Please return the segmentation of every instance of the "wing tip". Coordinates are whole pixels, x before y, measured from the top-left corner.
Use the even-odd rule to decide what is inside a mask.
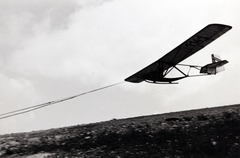
[[[207,25],[207,27],[212,26],[219,26],[224,27],[230,29],[228,30],[232,29],[232,26],[224,24],[217,23],[214,23]]]
[[[131,76],[127,78],[123,81],[135,83],[139,83],[145,80],[139,78],[135,78],[134,76],[134,78]]]

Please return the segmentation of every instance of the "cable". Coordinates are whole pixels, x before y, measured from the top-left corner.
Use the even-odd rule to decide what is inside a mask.
[[[17,110],[16,110],[9,112],[1,114],[0,115],[0,119],[3,119],[11,117],[22,114],[36,110],[44,107],[49,106],[53,104],[59,103],[65,101],[76,98],[77,97],[91,93],[102,90],[108,88],[124,83],[125,82],[121,82],[113,84],[103,87],[99,88],[86,92],[82,93],[72,96],[65,98],[52,101],[51,101],[44,103],[28,107]]]

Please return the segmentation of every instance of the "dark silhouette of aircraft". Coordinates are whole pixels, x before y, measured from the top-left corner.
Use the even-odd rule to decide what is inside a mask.
[[[177,83],[173,81],[176,81],[188,77],[192,77],[210,75],[214,75],[223,70],[223,66],[229,62],[226,60],[222,60],[216,55],[212,54],[212,63],[208,64],[204,66],[189,65],[185,64],[178,64],[206,46],[231,29],[232,27],[227,25],[219,24],[210,24],[205,27],[194,35],[178,46],[158,60],[146,67],[136,73],[125,79],[125,81],[136,83],[139,83],[143,81],[150,82],[148,83],[166,84]],[[180,72],[183,75],[179,77],[172,77],[170,78],[166,76],[174,69]],[[193,68],[200,70],[200,74],[196,75],[190,75],[189,73],[192,67]],[[176,67],[179,66],[185,66],[189,67],[189,71],[185,74],[180,68]]]

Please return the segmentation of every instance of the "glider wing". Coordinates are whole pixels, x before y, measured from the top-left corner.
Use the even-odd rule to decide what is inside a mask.
[[[124,80],[126,81],[136,83],[143,82],[141,81],[147,80],[151,80],[159,78],[164,78],[164,72],[166,71],[173,66],[174,66],[195,53],[206,46],[219,37],[232,28],[231,26],[220,24],[210,24],[205,27],[194,35],[178,46],[158,60],[143,69],[129,77]]]

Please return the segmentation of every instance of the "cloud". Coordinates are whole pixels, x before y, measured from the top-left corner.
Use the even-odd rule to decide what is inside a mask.
[[[67,36],[71,36],[68,31],[72,21],[71,16],[77,12],[81,11],[81,9],[100,5],[105,1],[94,2],[90,3],[89,1],[63,1],[30,1],[26,0],[21,2],[9,1],[0,1],[1,30],[0,34],[1,47],[0,45],[1,55],[0,64],[1,72],[0,76],[1,82],[1,108],[2,113],[40,103],[48,99],[53,99],[64,95],[52,95],[49,93],[54,93],[53,85],[47,88],[51,82],[56,83],[56,78],[62,78],[63,82],[71,81],[71,79],[63,79],[66,78],[76,77],[75,72],[79,70],[73,64],[80,61],[73,62],[76,56],[72,56],[69,52],[68,45],[64,48],[64,40]],[[13,118],[6,122],[18,124],[18,121],[26,122],[20,119]],[[26,115],[26,118],[30,117],[33,123],[35,116],[31,113]],[[15,132],[18,128],[5,127],[5,131],[11,130]],[[63,94],[69,95],[74,93],[66,93],[72,90],[68,88],[70,90]],[[47,94],[49,98],[43,99]],[[32,125],[28,129],[35,126],[37,125]],[[70,37],[69,40],[73,41]]]
[[[20,49],[20,51],[26,47],[28,42],[29,42],[36,37],[38,32],[43,33],[49,33],[61,30],[66,29],[70,21],[70,15],[74,13],[79,7],[75,1],[33,1],[25,0],[20,2],[10,1],[0,1],[1,19],[0,24],[1,30],[0,34],[2,38],[0,39],[1,43],[0,50],[1,48],[1,59],[0,65],[7,64],[10,59],[12,54],[16,54]]]
[[[184,61],[184,63],[202,65],[211,62],[210,54],[214,53],[219,54],[223,59],[227,59],[231,62],[226,66],[226,71],[214,76],[203,78],[194,78],[182,80],[179,85],[153,85],[145,83],[135,84],[127,83],[73,100],[39,110],[28,115],[24,115],[13,118],[7,122],[13,126],[24,122],[28,125],[28,129],[20,125],[15,129],[9,129],[4,131],[17,131],[50,128],[89,122],[93,122],[115,118],[129,117],[154,113],[158,111],[162,113],[166,112],[221,104],[237,102],[236,94],[239,94],[237,81],[239,77],[237,53],[239,49],[238,29],[239,23],[236,17],[238,11],[235,3],[231,2],[226,3],[221,1],[220,3],[210,2],[199,2],[187,1],[183,2],[153,1],[149,2],[141,1],[99,1],[95,0],[77,1],[25,1],[20,2],[14,1],[0,1],[0,24],[1,57],[0,62],[1,74],[0,75],[2,92],[0,92],[5,105],[0,107],[7,111],[14,109],[16,105],[20,107],[25,107],[77,94],[114,83],[122,81],[127,77],[158,59],[208,24],[213,23],[222,23],[233,25],[233,30],[221,37],[192,57]],[[16,104],[12,99],[18,100]]]

